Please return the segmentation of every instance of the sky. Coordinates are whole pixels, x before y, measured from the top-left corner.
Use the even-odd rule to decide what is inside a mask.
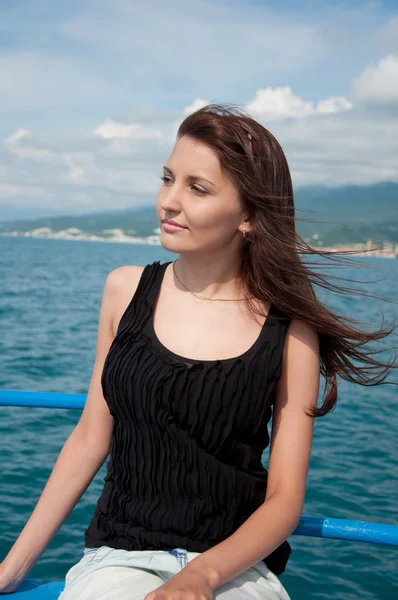
[[[167,0],[78,0],[55,2],[51,0],[11,0],[0,3],[0,218],[37,214],[94,212],[154,203],[163,167],[174,145],[177,127],[189,113],[208,103],[239,105],[277,137],[287,156],[295,189],[309,185],[366,185],[384,181],[398,181],[398,1],[375,2],[311,0]]]

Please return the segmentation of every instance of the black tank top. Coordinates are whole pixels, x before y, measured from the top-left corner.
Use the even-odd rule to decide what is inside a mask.
[[[264,502],[268,474],[261,461],[263,451],[269,444],[268,424],[272,415],[276,381],[281,376],[283,348],[289,321],[272,305],[259,336],[251,348],[236,358],[221,360],[189,360],[169,351],[156,337],[153,326],[153,312],[167,264],[156,262],[145,267],[134,295],[123,315],[105,361],[102,376],[103,393],[113,419],[110,453],[103,489],[91,521],[84,535],[86,547],[108,546],[129,550],[166,550],[180,547],[192,552],[203,552],[230,536]],[[264,560],[269,569],[279,576],[284,570],[292,549],[286,540]]]

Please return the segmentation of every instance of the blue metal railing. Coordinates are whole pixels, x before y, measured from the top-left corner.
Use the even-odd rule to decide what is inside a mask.
[[[398,526],[394,525],[351,520],[307,516],[303,515],[293,535],[299,535],[371,543],[381,545],[398,546]],[[83,394],[66,394],[46,392],[16,391],[0,390],[0,406],[17,407],[31,407],[74,409],[82,410],[87,396]]]

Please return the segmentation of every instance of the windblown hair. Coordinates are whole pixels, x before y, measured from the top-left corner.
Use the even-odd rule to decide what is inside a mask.
[[[360,321],[335,313],[322,304],[316,295],[313,284],[336,293],[362,295],[381,298],[376,294],[331,283],[328,279],[348,280],[342,277],[328,276],[310,269],[311,265],[324,266],[308,261],[307,255],[317,255],[334,261],[355,262],[350,259],[338,259],[338,255],[350,254],[356,251],[330,251],[313,248],[297,234],[292,181],[287,161],[280,144],[268,130],[237,106],[209,104],[189,115],[181,124],[177,133],[177,140],[186,135],[211,147],[218,157],[223,171],[238,191],[245,212],[250,220],[252,228],[242,243],[241,269],[240,276],[245,285],[247,302],[252,312],[265,316],[250,297],[254,297],[264,304],[271,302],[286,316],[307,322],[318,332],[320,347],[320,373],[326,378],[322,406],[311,408],[310,417],[321,417],[334,409],[337,401],[337,375],[348,381],[366,386],[381,384],[396,367],[394,359],[384,362],[375,356],[384,350],[363,348],[366,343],[381,340],[395,331],[395,322],[374,331],[366,331],[356,327]]]

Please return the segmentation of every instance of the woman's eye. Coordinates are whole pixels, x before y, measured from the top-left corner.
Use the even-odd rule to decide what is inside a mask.
[[[198,194],[203,195],[207,194],[207,192],[193,185],[192,188],[193,188],[195,192],[200,193]]]
[[[194,185],[192,185],[193,190],[200,195],[204,195],[207,194],[207,191],[203,190],[202,189],[197,187]],[[168,177],[164,175],[162,176],[160,176],[161,182],[162,180],[164,184],[167,184],[171,182],[172,180]]]

